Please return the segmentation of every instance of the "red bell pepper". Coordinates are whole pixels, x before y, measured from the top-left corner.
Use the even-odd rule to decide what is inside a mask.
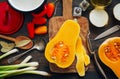
[[[33,22],[29,22],[28,24],[27,22],[27,27],[29,36],[30,38],[34,38],[34,23]]]
[[[47,16],[48,18],[52,17],[53,14],[55,9],[55,5],[52,1],[50,4],[49,2],[46,6],[47,10]]]
[[[42,17],[46,15],[47,11],[47,9],[45,5],[43,10],[44,11],[42,11],[39,13],[32,13],[32,16],[35,17]]]
[[[46,24],[47,20],[46,18],[42,17],[36,17],[34,18],[33,19],[33,23],[39,25],[41,25]]]

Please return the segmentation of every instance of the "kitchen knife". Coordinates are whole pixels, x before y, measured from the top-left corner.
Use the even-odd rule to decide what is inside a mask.
[[[97,67],[101,74],[104,78],[104,79],[108,79],[106,74],[98,61],[97,57],[96,56],[95,50],[93,49],[91,43],[89,35],[90,37],[90,32],[89,30],[87,37],[87,45],[88,49],[91,54],[91,56],[93,59],[96,66],[94,67]]]
[[[104,37],[109,35],[119,30],[120,29],[120,25],[116,25],[111,28],[105,31],[96,37],[94,40],[97,40]]]

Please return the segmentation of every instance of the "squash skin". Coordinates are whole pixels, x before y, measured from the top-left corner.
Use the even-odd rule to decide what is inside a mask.
[[[79,35],[76,45],[76,55],[77,59],[76,68],[77,71],[80,76],[85,76],[85,66],[88,66],[90,63],[90,58],[87,54],[85,49],[82,43],[82,40],[80,36]]]
[[[75,58],[75,51],[77,50],[75,50],[77,38],[78,38],[80,31],[80,27],[78,23],[72,20],[68,20],[66,21],[65,21],[59,30],[54,38],[49,41],[46,47],[45,52],[45,56],[47,60],[51,63],[53,63],[57,65],[58,67],[62,68],[66,68],[70,66],[73,62]],[[65,62],[61,62],[60,58],[59,60],[53,60],[51,57],[51,52],[55,45],[56,44],[61,41],[65,43],[65,45],[67,45],[69,49],[69,54],[67,58],[66,56]]]
[[[85,60],[83,52],[84,52],[83,49],[81,38],[79,37],[76,44],[76,55],[77,59],[76,68],[77,71],[80,76],[85,76],[85,68],[84,64]]]
[[[115,61],[106,56],[105,51],[105,49],[103,49],[107,46],[110,46],[112,51],[114,50],[115,51],[116,50],[113,45],[114,45],[115,42],[118,42],[120,45],[120,37],[114,37],[110,38],[104,41],[100,46],[98,52],[99,57],[102,62],[111,69],[112,69],[112,70],[119,79],[120,79],[120,70],[119,72],[120,68],[120,59],[115,60]],[[120,52],[120,51],[119,50],[119,52]]]

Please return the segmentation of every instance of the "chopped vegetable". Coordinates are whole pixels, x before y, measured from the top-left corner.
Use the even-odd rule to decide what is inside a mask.
[[[35,31],[33,27],[35,26],[33,25],[37,26],[44,25],[47,23],[47,19],[51,17],[52,17],[53,13],[54,15],[55,7],[55,3],[60,0],[55,0],[54,2],[46,3],[48,4],[44,5],[44,9],[39,13],[31,13],[33,17],[32,22],[32,24],[30,23],[27,24],[29,35],[31,38],[34,38],[34,34],[35,33],[36,34],[43,34],[47,33],[47,27],[46,26],[42,27],[39,27],[35,28]],[[33,34],[33,30],[35,32]],[[47,15],[48,18],[46,18]],[[31,27],[31,28],[30,29],[30,27]]]
[[[39,27],[35,28],[35,34],[46,34],[47,32],[47,26],[37,26]]]
[[[83,48],[83,46],[81,40],[81,38],[79,36],[76,46],[76,55],[77,59],[76,68],[77,71],[80,76],[85,76],[85,68],[84,63],[85,61],[83,51],[84,53]]]
[[[46,18],[42,17],[36,17],[34,18],[33,19],[33,23],[39,25],[41,25],[46,24],[47,20]]]
[[[28,24],[27,22],[27,27],[29,36],[30,38],[34,38],[34,23],[33,22],[29,22]]]
[[[55,9],[55,5],[52,1],[51,3],[49,3],[46,5],[47,9],[47,17],[50,18],[53,14]]]
[[[32,13],[32,14],[34,18],[38,17],[42,17],[46,15],[47,9],[45,5],[43,10],[44,11],[42,11],[39,13]]]
[[[56,2],[60,1],[58,0],[53,1],[55,2],[50,2],[45,5],[43,11],[42,11],[39,13],[32,13],[32,14],[34,18],[37,17],[44,17],[46,14],[48,18],[52,17],[52,15],[53,15],[55,10],[55,6]]]

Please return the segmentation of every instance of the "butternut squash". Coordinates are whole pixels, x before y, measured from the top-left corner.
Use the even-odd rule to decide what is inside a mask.
[[[99,48],[98,53],[100,60],[112,70],[116,75],[116,76],[120,79],[120,37],[114,37],[110,38],[106,40],[101,44]]]
[[[49,41],[46,47],[45,52],[45,56],[47,60],[51,63],[53,63],[57,65],[58,67],[62,68],[66,68],[70,66],[73,62],[75,58],[76,46],[76,42],[78,38],[80,31],[80,27],[78,23],[73,20],[68,20],[66,21],[65,21],[57,33],[53,39]]]

